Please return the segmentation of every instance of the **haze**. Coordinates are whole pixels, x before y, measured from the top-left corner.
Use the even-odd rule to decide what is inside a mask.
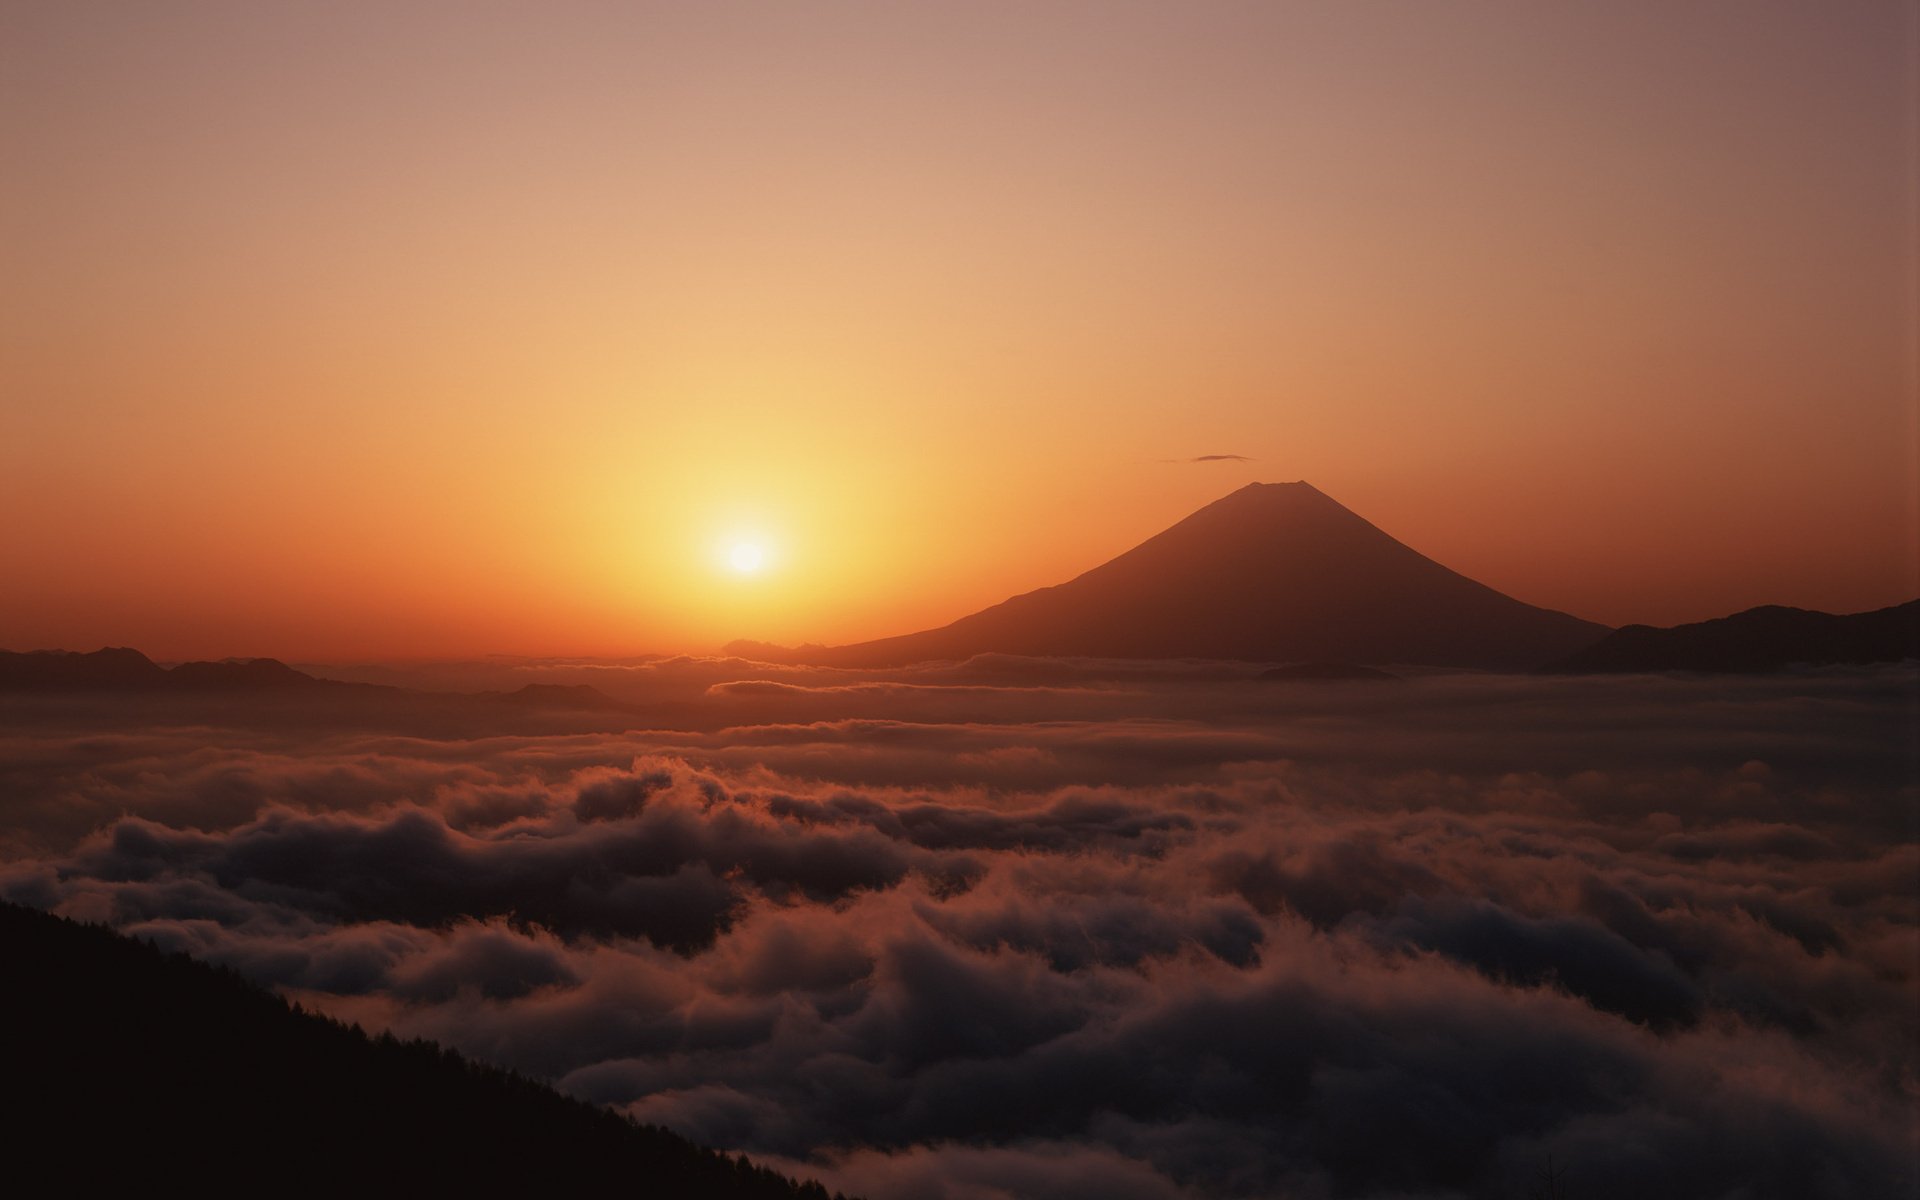
[[[1601,623],[1694,621],[1767,601],[1849,612],[1911,599],[1915,583],[1915,11],[1907,3],[1837,5],[602,5],[6,4],[0,11],[0,507],[0,627],[7,647],[133,645],[161,658],[256,653],[306,659],[709,649],[732,637],[837,643],[922,629],[1094,566],[1247,481],[1306,478],[1402,540],[1511,596]],[[724,566],[739,541],[765,545],[769,565],[748,579]]]

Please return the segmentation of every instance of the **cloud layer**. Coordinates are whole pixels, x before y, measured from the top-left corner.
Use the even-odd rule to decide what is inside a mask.
[[[277,717],[184,726],[95,712],[41,713],[8,743],[6,896],[115,925],[235,968],[346,1019],[448,1042],[713,1144],[748,1151],[873,1197],[1525,1196],[1551,1155],[1576,1195],[1900,1196],[1915,1182],[1917,888],[1910,670],[1737,681],[1420,678],[1400,687],[1266,685],[1217,668],[1123,677],[1076,664],[992,663],[862,678],[684,662],[670,669],[686,721],[629,730],[422,736]],[[636,704],[660,699],[658,679],[622,678]]]

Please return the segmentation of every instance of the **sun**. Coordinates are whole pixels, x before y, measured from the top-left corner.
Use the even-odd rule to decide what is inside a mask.
[[[743,574],[751,574],[760,571],[766,563],[766,555],[764,547],[757,542],[743,541],[734,544],[728,552],[727,560],[732,569]]]

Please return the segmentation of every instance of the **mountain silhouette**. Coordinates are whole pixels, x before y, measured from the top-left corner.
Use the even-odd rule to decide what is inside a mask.
[[[87,653],[58,650],[23,652],[0,651],[0,696],[84,697],[196,713],[221,712],[231,719],[248,713],[268,720],[311,719],[326,720],[479,721],[484,725],[525,728],[525,722],[588,721],[605,724],[630,720],[642,710],[587,685],[531,683],[512,691],[442,692],[319,677],[272,658],[232,658],[216,661],[189,661],[167,669],[133,648],[110,648]]]
[[[1745,673],[1777,670],[1793,665],[1861,664],[1920,658],[1920,599],[1896,606],[1857,614],[1840,615],[1782,606],[1762,606],[1717,619],[1665,628],[1634,624],[1616,630],[1593,645],[1545,668],[1552,673],[1631,673],[1681,670],[1720,673]]]
[[[108,689],[131,690],[156,689],[165,686],[168,672],[136,649],[118,647],[83,653],[64,651],[0,652],[0,690],[91,690]]]
[[[1607,627],[1520,602],[1452,571],[1402,544],[1305,482],[1249,485],[1200,510],[1128,552],[1066,583],[1020,595],[937,629],[852,645],[785,652],[784,661],[855,667],[896,666],[918,661],[963,659],[982,653],[1119,658],[1200,658],[1279,662],[1389,663],[1522,670],[1568,655],[1608,633]],[[766,659],[770,649],[758,643],[733,643],[728,652]]]
[[[165,669],[137,650],[121,647],[82,653],[55,650],[24,652],[0,651],[0,690],[25,691],[156,691],[239,692],[305,690],[354,686],[314,677],[272,658],[234,658],[217,661],[190,661]]]
[[[270,658],[183,662],[167,671],[167,684],[173,688],[221,690],[278,690],[326,686],[332,681],[324,681]]]
[[[0,903],[0,944],[6,947],[8,978],[0,993],[0,1076],[20,1102],[8,1125],[7,1164],[14,1178],[59,1180],[70,1194],[344,1195],[629,1195],[691,1200],[830,1200],[828,1192],[575,1099],[514,1073],[476,1063],[430,1042],[376,1038],[297,1008],[232,973],[118,934],[10,903]]]

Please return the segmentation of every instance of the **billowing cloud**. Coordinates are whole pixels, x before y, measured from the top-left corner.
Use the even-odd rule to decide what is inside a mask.
[[[687,663],[635,728],[429,735],[280,719],[181,727],[50,715],[6,747],[13,770],[0,894],[117,926],[236,969],[345,1019],[447,1042],[716,1145],[749,1151],[873,1198],[1524,1195],[1550,1155],[1576,1195],[1904,1196],[1913,1180],[1919,861],[1901,731],[1912,672],[1867,671],[1771,680],[1525,680],[1435,676],[1390,689],[1266,685],[1220,665],[1125,677],[1088,664],[985,663],[860,679],[834,673],[735,674]]]

